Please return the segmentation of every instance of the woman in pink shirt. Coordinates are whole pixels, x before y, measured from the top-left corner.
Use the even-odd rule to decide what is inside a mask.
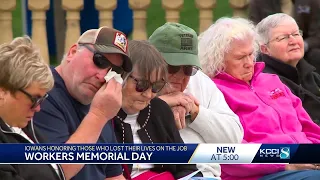
[[[301,100],[291,93],[290,89],[282,83],[277,75],[262,73],[264,67],[264,63],[256,63],[255,59],[258,49],[256,41],[256,35],[253,24],[248,20],[240,18],[221,18],[204,32],[199,36],[199,57],[204,71],[213,80],[224,95],[227,102],[230,107],[239,117],[244,130],[244,136],[243,143],[286,143],[290,144],[307,143],[320,143],[320,127],[313,122],[302,106]],[[315,179],[320,179],[320,171],[317,171],[318,166],[313,164],[290,164],[286,165],[272,164],[252,164],[248,165],[222,165],[222,179],[227,180],[250,180],[259,179],[263,180],[280,179],[308,180]],[[291,41],[295,41],[297,37],[291,37]]]

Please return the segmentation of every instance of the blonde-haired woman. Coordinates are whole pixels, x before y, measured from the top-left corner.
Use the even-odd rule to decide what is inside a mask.
[[[11,42],[0,45],[0,143],[36,143],[43,142],[43,140],[35,130],[33,126],[32,119],[35,113],[40,111],[40,104],[47,98],[47,93],[53,86],[53,76],[48,66],[43,60],[38,50],[33,44],[29,37],[18,37]],[[28,164],[16,164],[14,165],[7,164],[3,165],[0,165],[0,180],[54,180],[65,179],[62,171],[59,165],[53,164],[36,164],[32,165]]]

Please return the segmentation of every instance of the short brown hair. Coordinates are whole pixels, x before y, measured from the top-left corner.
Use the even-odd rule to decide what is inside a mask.
[[[168,75],[167,68],[167,64],[165,60],[159,51],[152,45],[147,41],[144,41],[133,40],[129,41],[129,51],[133,66],[133,70],[138,70],[140,75],[146,78],[146,80],[150,80],[151,75],[153,71],[156,71],[157,79],[162,79],[167,82]]]

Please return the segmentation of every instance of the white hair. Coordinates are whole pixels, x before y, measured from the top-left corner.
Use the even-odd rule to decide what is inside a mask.
[[[291,21],[295,23],[297,22],[290,16],[284,13],[275,13],[277,14],[270,15],[265,18],[256,25],[256,31],[258,35],[258,41],[260,45],[266,44],[269,42],[270,38],[270,31],[274,28],[286,21]]]
[[[230,50],[230,47],[233,40],[242,40],[253,39],[254,53],[255,56],[258,50],[258,46],[256,42],[256,37],[255,28],[252,22],[246,19],[237,17],[229,18],[224,17],[219,19],[207,29],[207,30],[200,34],[199,39],[199,54],[198,54],[203,71],[210,77],[213,77],[217,74],[224,71],[225,69],[224,55]]]

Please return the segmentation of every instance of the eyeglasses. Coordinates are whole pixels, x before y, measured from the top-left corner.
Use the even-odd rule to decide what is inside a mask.
[[[26,95],[32,102],[31,109],[34,109],[35,108],[43,102],[48,96],[48,94],[43,95],[45,96],[39,97],[35,97],[30,94],[22,89],[19,89],[19,91],[20,91]]]
[[[139,92],[143,92],[149,89],[151,85],[151,87],[152,93],[156,93],[160,92],[163,87],[165,86],[166,82],[164,81],[159,81],[152,83],[150,81],[146,80],[139,80],[132,76],[132,75],[128,76],[133,79],[136,83],[136,91]]]
[[[179,71],[181,68],[182,66],[184,74],[187,76],[192,76],[196,74],[199,69],[198,67],[189,65],[180,66],[176,66],[168,65],[168,71],[170,74],[174,74],[178,72],[179,72]]]
[[[293,33],[289,34],[284,34],[279,36],[272,40],[267,43],[268,44],[273,41],[282,42],[287,42],[289,39],[291,35],[294,39],[295,38],[302,37],[303,36],[303,32],[304,31],[300,30]]]
[[[90,51],[93,53],[93,61],[96,66],[101,69],[105,69],[109,67],[112,67],[112,70],[119,74],[121,74],[125,71],[122,68],[122,67],[117,66],[113,64],[102,54],[96,51],[92,48],[86,44],[79,44],[85,47]]]

